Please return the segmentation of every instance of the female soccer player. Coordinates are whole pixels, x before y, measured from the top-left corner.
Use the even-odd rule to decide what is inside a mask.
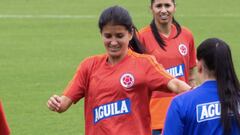
[[[65,112],[73,103],[77,103],[80,99],[84,97],[85,115],[85,135],[151,135],[150,121],[149,104],[150,96],[152,91],[163,89],[167,89],[176,93],[188,90],[191,87],[184,82],[174,78],[167,73],[155,60],[152,56],[138,54],[144,52],[136,36],[135,31],[136,31],[129,13],[123,8],[118,6],[114,6],[104,10],[99,19],[99,27],[103,42],[106,50],[106,54],[89,57],[81,63],[75,75],[65,90],[62,96],[54,95],[48,100],[47,105],[50,110],[58,112]]]
[[[164,135],[231,135],[240,135],[240,84],[235,72],[232,60],[231,53],[229,46],[223,41],[219,39],[215,38],[210,38],[201,43],[197,50],[197,57],[198,61],[197,65],[198,69],[199,77],[203,83],[195,89],[186,93],[180,95],[173,99],[169,109],[167,115],[165,126],[163,132]]]
[[[145,45],[147,54],[154,55],[159,63],[161,63],[168,73],[181,80],[186,82],[193,87],[195,86],[194,68],[196,65],[196,56],[193,36],[191,32],[186,28],[180,26],[178,22],[174,19],[174,15],[176,8],[175,0],[151,0],[151,5],[150,7],[153,17],[151,24],[140,30],[139,37],[140,41]],[[151,120],[152,122],[153,135],[159,135],[163,127],[167,109],[172,99],[176,94],[174,93],[170,93],[164,90],[159,91],[153,91],[152,96],[150,103]]]

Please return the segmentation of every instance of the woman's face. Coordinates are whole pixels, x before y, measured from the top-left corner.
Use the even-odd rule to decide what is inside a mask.
[[[172,0],[154,0],[154,1],[151,6],[151,10],[154,18],[159,24],[165,24],[172,23],[172,19],[174,14],[176,10],[175,5]]]
[[[109,55],[109,58],[110,62],[117,62],[124,58],[125,55],[127,54],[128,50],[129,41],[132,39],[132,33],[129,32],[124,26],[120,25],[114,25],[108,24],[103,27],[101,35],[108,55]]]

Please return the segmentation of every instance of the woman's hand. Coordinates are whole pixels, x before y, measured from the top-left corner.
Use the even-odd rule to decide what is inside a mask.
[[[52,111],[60,113],[66,111],[72,104],[73,103],[71,99],[65,96],[62,96],[54,95],[50,97],[47,103],[47,107]]]

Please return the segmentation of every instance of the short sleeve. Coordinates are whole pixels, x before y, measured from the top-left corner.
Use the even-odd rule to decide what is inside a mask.
[[[164,127],[163,131],[163,135],[182,135],[183,133],[184,126],[181,114],[181,107],[180,107],[175,99],[176,98],[174,98],[171,103],[169,108],[167,114]]]
[[[168,82],[172,79],[174,78],[170,75],[170,74],[166,72],[162,65],[157,62],[155,57],[153,56],[149,56],[148,59],[149,64],[147,64],[144,66],[148,68],[146,72],[146,76],[148,85],[151,91],[161,90],[164,89],[169,89],[167,88]],[[149,67],[146,66],[149,65]]]
[[[69,97],[75,103],[79,101],[79,100],[85,96],[85,93],[87,89],[88,85],[89,75],[90,71],[89,70],[90,64],[89,60],[84,60],[79,66],[73,78],[68,84],[68,85],[65,89],[63,95]]]

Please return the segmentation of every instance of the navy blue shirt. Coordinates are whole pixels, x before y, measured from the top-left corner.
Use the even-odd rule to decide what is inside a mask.
[[[216,81],[206,81],[200,86],[193,90],[179,95],[175,97],[172,101],[168,111],[163,132],[163,135],[223,135],[223,129],[220,117],[221,113],[221,109],[217,89],[217,85]],[[231,135],[240,135],[240,129],[237,125],[236,121],[234,119],[232,122],[232,130]]]

